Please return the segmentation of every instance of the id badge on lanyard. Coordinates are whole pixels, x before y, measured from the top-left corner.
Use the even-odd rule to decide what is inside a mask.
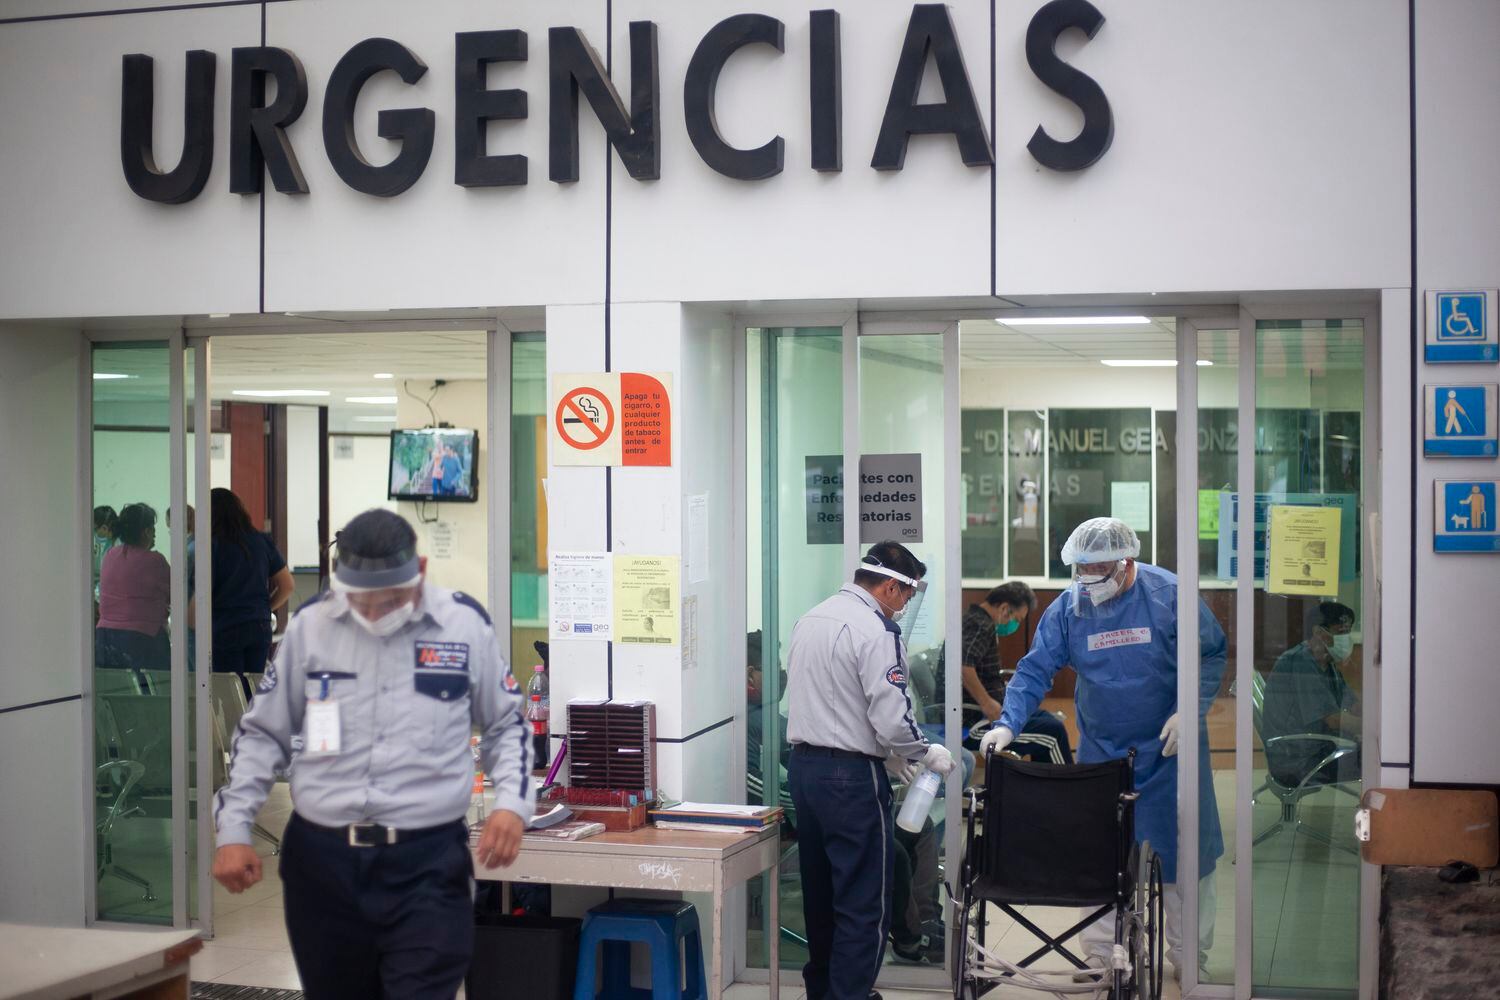
[[[341,753],[341,726],[338,700],[330,696],[330,676],[320,677],[320,696],[306,703],[306,735],[303,752],[304,756],[331,756]]]

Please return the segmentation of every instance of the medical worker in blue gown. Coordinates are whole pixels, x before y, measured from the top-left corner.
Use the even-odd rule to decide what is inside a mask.
[[[1120,520],[1102,517],[1082,522],[1062,549],[1062,561],[1073,568],[1073,584],[1042,614],[1031,651],[1021,660],[1007,692],[1000,724],[981,742],[982,753],[997,752],[1013,739],[1050,689],[1056,672],[1070,664],[1077,672],[1076,702],[1080,741],[1076,759],[1081,763],[1123,758],[1131,747],[1136,749],[1135,782],[1140,795],[1135,811],[1135,835],[1162,857],[1168,954],[1180,979],[1182,963],[1182,889],[1178,884],[1177,761],[1180,722],[1177,689],[1178,581],[1174,573],[1136,561],[1141,547],[1136,533]],[[1212,871],[1224,848],[1208,760],[1207,729],[1199,724],[1199,816],[1200,934],[1198,958],[1201,969],[1212,941],[1215,902]],[[1201,660],[1200,719],[1205,719],[1225,669],[1226,634],[1200,601],[1198,621]],[[1106,962],[1114,939],[1111,922],[1099,920],[1080,936],[1087,953]]]

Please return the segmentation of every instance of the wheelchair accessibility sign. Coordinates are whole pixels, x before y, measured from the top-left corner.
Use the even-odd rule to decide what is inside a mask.
[[[1424,454],[1429,457],[1449,457],[1496,458],[1500,436],[1497,432],[1497,384],[1487,384],[1455,385],[1429,384],[1425,386],[1425,421]]]
[[[1500,360],[1500,351],[1497,347],[1497,291],[1492,289],[1464,291],[1428,291],[1427,297],[1425,361],[1429,363],[1457,363],[1470,362],[1495,363]]]
[[[1469,481],[1439,480],[1435,484],[1434,513],[1435,518],[1433,547],[1435,552],[1500,553],[1500,530],[1497,526],[1497,496],[1500,492],[1500,481],[1492,480]]]

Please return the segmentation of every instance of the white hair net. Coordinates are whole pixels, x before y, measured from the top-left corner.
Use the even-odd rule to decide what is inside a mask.
[[[1140,553],[1140,542],[1136,532],[1121,520],[1111,517],[1096,517],[1083,522],[1076,527],[1063,547],[1061,554],[1062,562],[1069,566],[1117,561],[1126,558],[1138,558]]]

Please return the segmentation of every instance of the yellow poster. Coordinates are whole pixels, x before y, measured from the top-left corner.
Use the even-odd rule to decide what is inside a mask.
[[[1266,569],[1267,593],[1337,597],[1339,576],[1341,509],[1336,507],[1316,507],[1272,504],[1269,509],[1267,565]]]
[[[680,560],[678,556],[642,556],[615,554],[614,559],[614,642],[675,645],[679,638]]]
[[[1198,536],[1200,540],[1217,540],[1219,535],[1220,511],[1220,491],[1199,489],[1198,494]]]

